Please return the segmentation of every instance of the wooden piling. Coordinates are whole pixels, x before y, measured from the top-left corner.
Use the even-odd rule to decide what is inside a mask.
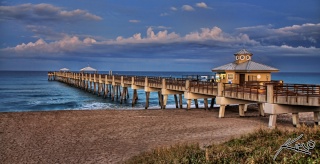
[[[198,104],[198,100],[196,98],[195,100],[194,98],[195,106],[198,110],[199,107]]]
[[[179,101],[180,109],[182,109],[183,108],[182,95],[183,94],[179,94]]]
[[[146,102],[145,109],[148,109],[149,105],[149,100],[150,92],[145,92],[146,96]]]
[[[174,94],[174,97],[176,108],[178,108],[178,99],[176,94]]]
[[[208,99],[206,98],[204,98],[204,106],[205,110],[208,110]]]
[[[214,107],[215,99],[216,98],[212,98],[211,101],[210,108],[213,108]]]

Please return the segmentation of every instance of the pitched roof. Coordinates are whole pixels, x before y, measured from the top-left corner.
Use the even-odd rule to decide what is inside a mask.
[[[212,69],[213,72],[222,71],[267,71],[274,72],[279,71],[278,69],[273,67],[262,64],[252,61],[248,61],[243,63],[238,64],[234,62],[223,65]]]
[[[67,68],[64,68],[60,69],[60,71],[69,71],[69,69]]]
[[[98,70],[93,68],[89,66],[84,68],[83,68],[79,71],[96,71]]]
[[[234,54],[235,55],[243,55],[248,54],[252,56],[253,54],[247,50],[245,49],[243,49]]]

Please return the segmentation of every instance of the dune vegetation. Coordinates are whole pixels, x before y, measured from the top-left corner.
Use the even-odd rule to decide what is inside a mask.
[[[198,143],[190,144],[179,144],[168,147],[157,148],[151,151],[142,153],[129,159],[126,163],[195,163],[269,163],[320,163],[320,126],[309,127],[304,125],[294,130],[266,129],[260,129],[252,133],[233,139],[221,144],[214,144],[204,147],[200,147]],[[279,148],[287,142],[289,138],[293,141],[294,139],[298,140],[289,145],[291,148],[283,148],[278,154],[274,161],[274,158]],[[310,155],[305,153],[306,151],[311,153]],[[297,150],[306,150],[303,152],[299,151]],[[296,148],[296,150],[292,149],[292,148]]]

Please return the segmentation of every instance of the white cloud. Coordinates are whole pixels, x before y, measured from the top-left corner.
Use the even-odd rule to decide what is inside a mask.
[[[35,43],[30,42],[26,44],[24,43],[21,44],[11,48],[6,48],[6,50],[13,51],[19,53],[29,53],[33,54],[50,53],[61,53],[77,51],[85,47],[85,46],[95,44],[97,41],[95,39],[89,38],[85,38],[84,40],[80,40],[79,37],[75,36],[69,37],[70,36],[66,37],[61,40],[48,43],[42,39],[38,39]]]
[[[196,3],[196,6],[200,8],[208,8],[207,4],[203,2],[199,2],[201,3]]]
[[[187,11],[194,11],[194,8],[192,6],[188,5],[184,5],[180,8],[182,8],[182,10]]]
[[[250,39],[248,35],[244,34],[240,34],[236,36],[231,35],[223,32],[220,28],[216,27],[210,28],[202,28],[200,32],[192,32],[183,36],[178,35],[174,32],[169,33],[167,30],[160,30],[155,32],[153,28],[149,27],[146,32],[146,36],[144,38],[141,33],[137,33],[130,37],[125,38],[121,36],[119,36],[114,40],[98,41],[92,37],[86,37],[82,39],[78,36],[66,36],[60,40],[49,42],[48,43],[44,40],[40,39],[35,42],[31,42],[26,44],[24,43],[11,48],[7,48],[6,50],[12,50],[18,53],[59,53],[76,52],[93,51],[95,50],[89,50],[91,45],[104,45],[108,46],[128,44],[133,45],[131,46],[142,44],[151,44],[155,43],[159,44],[180,43],[186,44],[191,43],[201,43],[210,42],[207,44],[222,45],[226,44],[229,45],[237,45],[241,44],[252,45],[258,45],[259,43],[255,41]],[[157,29],[167,28],[161,26]]]
[[[140,23],[142,21],[138,20],[129,20],[130,23]]]
[[[173,11],[177,11],[178,9],[175,7],[171,7],[169,8]]]

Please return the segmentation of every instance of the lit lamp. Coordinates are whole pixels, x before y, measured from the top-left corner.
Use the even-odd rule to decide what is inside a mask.
[[[260,73],[258,76],[257,74],[257,79],[260,79],[261,77]]]

